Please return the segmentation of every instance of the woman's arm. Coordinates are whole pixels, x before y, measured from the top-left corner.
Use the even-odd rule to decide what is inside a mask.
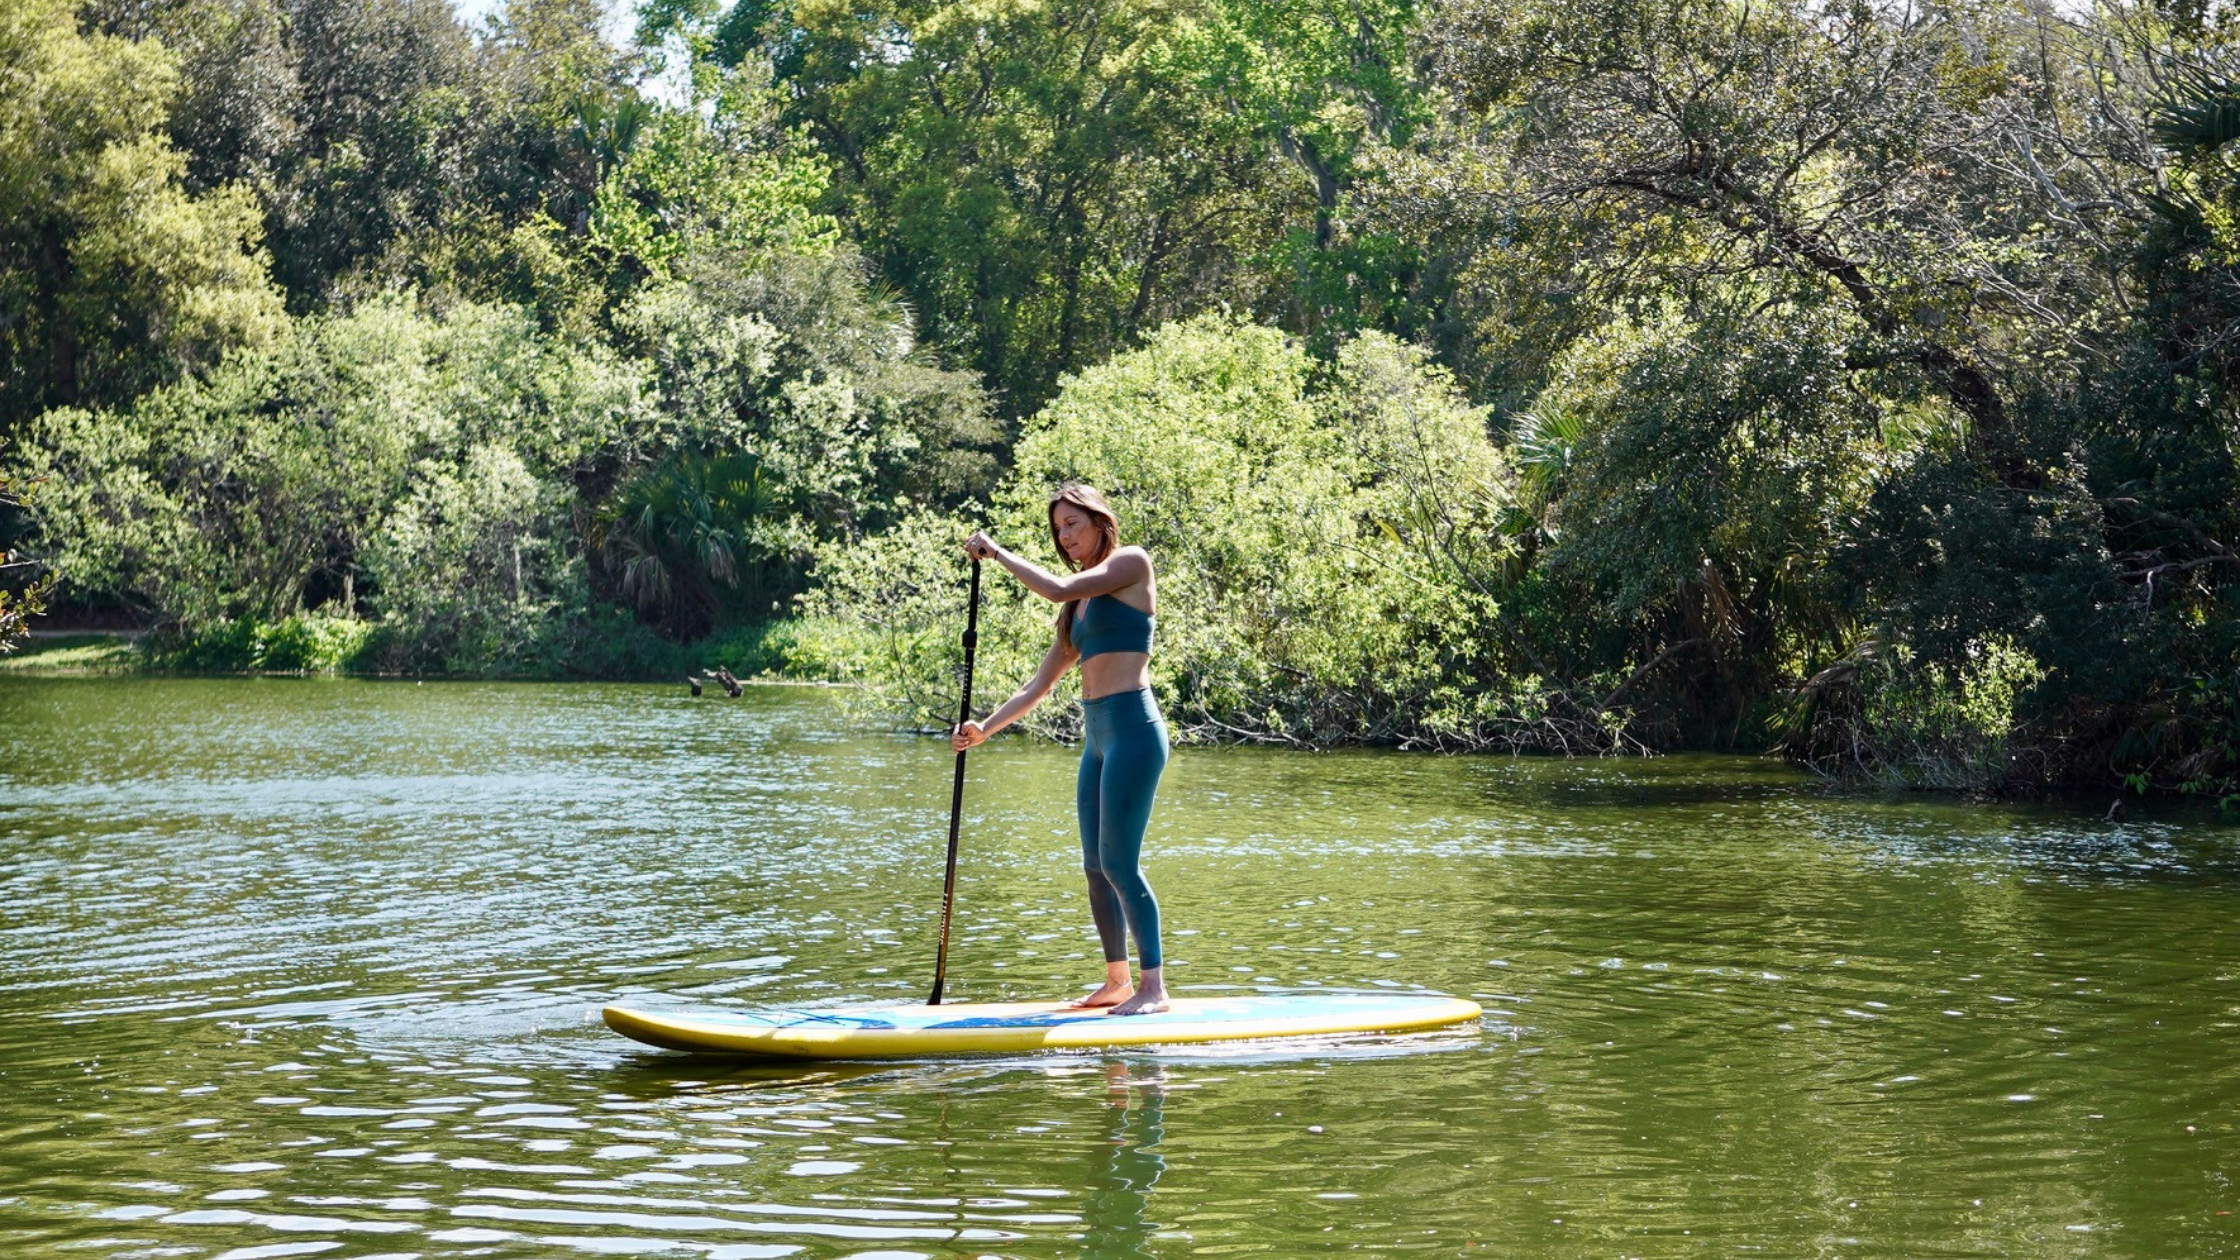
[[[1079,658],[1079,653],[1054,640],[1034,676],[1011,697],[981,722],[965,721],[952,734],[952,749],[963,751],[975,746],[1024,715],[1045,699],[1061,677]]]
[[[1015,575],[1034,593],[1054,602],[1067,602],[1109,593],[1144,582],[1151,575],[1149,556],[1139,547],[1121,547],[1099,564],[1067,576],[1055,574],[1008,550],[983,533],[975,533],[967,543],[967,549],[975,554],[994,559]]]

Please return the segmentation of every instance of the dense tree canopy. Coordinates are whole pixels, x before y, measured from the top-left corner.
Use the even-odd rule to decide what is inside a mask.
[[[1235,0],[1102,0],[1077,5],[909,3],[853,7],[745,2],[726,9],[652,6],[655,28],[702,31],[699,47],[722,65],[765,57],[788,92],[787,117],[806,126],[833,164],[835,203],[922,318],[927,335],[955,347],[1000,388],[1006,408],[1021,415],[1048,399],[1061,374],[1096,362],[1171,319],[1224,304],[1249,308],[1296,329],[1391,315],[1408,253],[1390,240],[1341,238],[1338,227],[1362,145],[1406,137],[1426,115],[1420,86],[1406,71],[1411,5]]]
[[[995,0],[644,0],[634,47],[610,43],[591,0],[513,0],[481,31],[417,0],[0,0],[0,428],[16,482],[38,481],[36,515],[0,505],[7,543],[53,565],[70,608],[131,607],[191,661],[504,672],[642,672],[749,641],[764,666],[874,681],[901,712],[942,711],[959,532],[990,524],[1029,544],[1050,482],[1096,480],[1168,568],[1158,682],[1177,717],[1203,737],[1589,751],[1774,746],[1826,772],[1977,791],[2081,781],[2232,794],[2240,785],[2240,62],[2214,9],[2125,0],[2084,8],[2032,0],[1438,0]],[[1048,620],[1026,603],[993,614],[995,668],[1025,667]]]
[[[278,312],[276,294],[266,279],[261,225],[249,194],[233,184],[195,195],[184,184],[186,161],[164,129],[179,83],[175,62],[157,45],[98,34],[80,35],[64,0],[11,0],[0,8],[0,409],[0,438],[44,405],[126,400],[185,371],[209,365],[228,347],[268,337]]]
[[[1547,579],[1581,586],[1628,657],[1666,660],[1673,720],[1688,739],[1744,729],[1784,680],[1813,675],[1792,747],[1817,758],[1842,731],[1820,706],[1864,655],[1962,672],[2013,642],[2045,672],[2018,702],[2038,723],[2032,763],[2001,773],[2056,774],[2137,743],[2141,710],[2158,655],[2186,616],[2229,626],[2231,609],[2216,580],[2153,591],[2158,571],[2197,574],[2235,525],[2230,403],[2198,392],[2195,362],[2173,351],[2154,242],[2200,214],[2169,168],[2170,81],[2200,81],[2218,62],[2140,11],[2105,10],[2090,22],[2031,7],[1556,3],[1452,6],[1429,38],[1457,104],[1445,141],[1395,165],[1386,211],[1440,234],[1458,258],[1454,300],[1471,322],[1459,354],[1514,400],[1520,438],[1562,434],[1562,467],[1540,523]],[[2161,487],[2182,466],[2183,500]],[[2222,266],[2191,249],[2185,267]],[[1611,641],[1572,647],[1595,660]]]

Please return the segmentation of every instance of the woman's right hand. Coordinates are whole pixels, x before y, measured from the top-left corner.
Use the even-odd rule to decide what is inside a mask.
[[[952,751],[963,752],[984,742],[989,737],[979,722],[966,721],[954,728],[952,734]]]
[[[964,547],[967,553],[977,559],[992,559],[996,549],[995,541],[984,531],[977,531],[966,540]]]

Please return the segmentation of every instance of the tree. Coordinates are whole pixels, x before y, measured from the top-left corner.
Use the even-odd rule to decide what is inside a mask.
[[[737,451],[712,458],[687,449],[635,475],[602,505],[603,559],[615,576],[619,592],[642,615],[660,616],[671,636],[682,640],[702,637],[721,623],[743,619],[762,620],[773,611],[766,589],[768,570],[791,560],[804,541],[788,529],[793,506],[769,469],[750,452]]]
[[[280,0],[94,0],[80,7],[81,20],[92,29],[125,39],[159,42],[177,58],[181,87],[167,122],[172,142],[187,158],[186,186],[196,194],[238,183],[254,190],[268,209],[279,186],[281,165],[300,141],[305,102],[296,57],[288,39],[289,15]]]
[[[587,108],[600,119],[643,115],[648,107],[632,87],[642,66],[602,36],[600,6],[587,0],[512,0],[481,39],[468,32],[447,5],[402,0],[97,0],[86,7],[89,19],[106,33],[176,49],[185,82],[167,128],[186,158],[191,191],[236,184],[255,192],[273,257],[273,271],[298,313],[393,282],[430,248],[429,237],[465,235],[479,228],[501,240],[544,217],[579,237],[606,169],[578,135]],[[605,145],[628,149],[627,137],[606,136]]]
[[[1640,708],[1640,726],[1697,746],[1735,740],[1754,703],[1786,683],[1791,661],[1839,652],[1857,636],[1856,610],[1833,576],[1832,565],[1887,464],[1875,401],[1847,387],[1840,316],[1790,308],[1771,320],[1732,296],[1612,325],[1573,344],[1557,360],[1553,379],[1532,404],[1535,430],[1563,429],[1569,442],[1538,501],[1535,580],[1570,596],[1531,625],[1533,635],[1570,679],[1629,660],[1625,693],[1606,693],[1601,708],[1623,698]],[[1594,633],[1582,637],[1562,627],[1590,608]]]
[[[1564,240],[1581,254],[1573,283],[1622,308],[1626,291],[1682,291],[1714,276],[1746,275],[1784,300],[1833,305],[1855,324],[1854,371],[1902,375],[1949,406],[1985,467],[2001,482],[2024,487],[2040,479],[2012,416],[2017,382],[2005,370],[2030,358],[2011,343],[2088,355],[2110,277],[2087,268],[2048,231],[2040,206],[2066,193],[2035,164],[2031,140],[2058,133],[2077,87],[2046,66],[2070,60],[2057,32],[2003,20],[1998,10],[1936,7],[1898,13],[1865,3],[1730,6],[1691,0],[1647,4],[1563,0],[1530,6],[1466,4],[1450,13],[1437,39],[1448,79],[1475,119],[1450,162],[1474,171],[1457,186],[1485,190],[1504,215],[1502,238]],[[1552,218],[1584,219],[1570,233],[1515,224]]]
[[[849,249],[808,255],[722,248],[703,238],[676,259],[673,277],[645,285],[615,317],[620,343],[651,369],[659,428],[639,450],[618,453],[622,486],[608,506],[604,545],[624,597],[669,619],[672,631],[688,638],[737,613],[756,619],[778,612],[800,587],[812,550],[821,540],[856,540],[918,508],[952,505],[989,489],[997,467],[989,448],[1002,436],[970,374],[940,368],[916,343],[906,309],[867,285],[860,259]]]
[[[174,60],[158,45],[78,31],[72,9],[60,0],[8,0],[0,5],[0,437],[46,405],[116,403],[216,360],[228,347],[256,343],[271,335],[279,303],[269,283],[254,198],[233,184],[196,196],[184,187],[185,161],[163,133],[178,81]]]
[[[296,77],[303,86],[297,136],[284,152],[270,209],[275,272],[298,312],[313,309],[337,278],[378,254],[399,234],[436,221],[462,181],[465,134],[474,124],[473,45],[447,6],[399,0],[285,0]]]
[[[1334,364],[1321,364],[1281,331],[1205,315],[1158,330],[1142,347],[1068,378],[1058,398],[1030,421],[988,521],[920,514],[867,545],[824,548],[809,611],[871,640],[869,673],[915,722],[940,722],[953,652],[955,541],[983,523],[1027,555],[1047,547],[1047,494],[1063,480],[1083,479],[1112,495],[1126,538],[1157,556],[1161,578],[1161,646],[1153,658],[1154,684],[1178,727],[1198,737],[1321,746],[1355,740],[1462,747],[1537,746],[1536,723],[1506,686],[1490,680],[1482,627],[1494,608],[1470,570],[1496,563],[1497,523],[1511,488],[1509,469],[1485,436],[1484,418],[1422,354],[1375,333],[1343,345]],[[991,591],[981,634],[982,668],[1025,676],[1051,640],[1052,607],[1010,585]],[[1046,705],[1034,719],[1044,730],[1065,730],[1066,709]]]
[[[1992,658],[2030,756],[1964,759],[1991,787],[2029,777],[2108,773],[2127,746],[2155,744],[2183,669],[2218,674],[2230,650],[2192,627],[2217,623],[2235,470],[2216,351],[2215,201],[2223,126],[2213,92],[2179,98],[2160,135],[2192,158],[2173,166],[2153,142],[2154,99],[2187,80],[2185,42],[2145,8],[2108,7],[2087,23],[2029,6],[1553,1],[1519,5],[1465,4],[1442,12],[1430,41],[1456,108],[1441,137],[1377,186],[1384,223],[1415,225],[1452,259],[1456,304],[1477,323],[1463,363],[1504,408],[1529,470],[1519,541],[1537,558],[1509,599],[1523,637],[1567,672],[1619,666],[1632,697],[1667,707],[1688,742],[1743,736],[1789,685],[1813,699],[1806,762],[1835,765],[1828,740],[1888,749],[1927,748],[1888,723],[1934,718],[1944,697]],[[1883,688],[1883,699],[1834,699],[1836,685]]]
[[[1070,5],[902,0],[860,8],[742,3],[714,20],[710,56],[767,58],[789,94],[788,120],[804,125],[833,166],[836,199],[867,253],[918,315],[922,336],[957,350],[995,391],[1005,412],[1023,415],[1050,395],[1062,373],[1098,361],[1145,329],[1236,295],[1252,303],[1262,288],[1248,257],[1297,199],[1271,183],[1281,159],[1209,117],[1209,102],[1169,53],[1169,36],[1200,16],[1196,7],[1159,0],[1100,0]]]
[[[43,614],[57,579],[53,571],[38,572],[44,567],[11,550],[0,553],[0,582],[14,583],[24,575],[23,570],[33,570],[30,580],[12,588],[0,587],[0,656],[15,651],[28,635],[28,620]],[[0,476],[0,509],[20,510],[26,506],[26,498],[9,479]]]
[[[1198,20],[1178,25],[1165,56],[1205,99],[1199,125],[1228,144],[1271,151],[1305,180],[1312,196],[1309,221],[1273,224],[1278,236],[1262,246],[1289,280],[1265,296],[1263,313],[1298,331],[1328,336],[1365,327],[1391,328],[1407,320],[1409,292],[1422,261],[1419,251],[1395,235],[1361,231],[1345,221],[1366,161],[1375,153],[1408,145],[1432,116],[1426,86],[1415,72],[1410,41],[1419,7],[1411,0],[1212,0]]]
[[[551,343],[519,309],[456,305],[439,319],[394,298],[352,312],[297,321],[268,346],[237,352],[207,376],[158,389],[121,410],[52,409],[31,423],[20,459],[29,474],[48,479],[39,507],[38,552],[63,574],[78,599],[111,598],[134,604],[162,626],[191,632],[228,619],[272,620],[327,606],[352,616],[366,597],[382,598],[378,573],[361,589],[362,554],[420,488],[451,474],[477,450],[492,447],[542,479],[560,483],[647,424],[637,368],[595,348]],[[466,483],[504,487],[517,477],[480,477]]]

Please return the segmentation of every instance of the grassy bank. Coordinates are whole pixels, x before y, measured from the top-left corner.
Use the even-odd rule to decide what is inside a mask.
[[[21,646],[16,652],[0,657],[0,673],[114,673],[133,672],[146,668],[147,657],[132,635],[113,632],[40,634]]]

